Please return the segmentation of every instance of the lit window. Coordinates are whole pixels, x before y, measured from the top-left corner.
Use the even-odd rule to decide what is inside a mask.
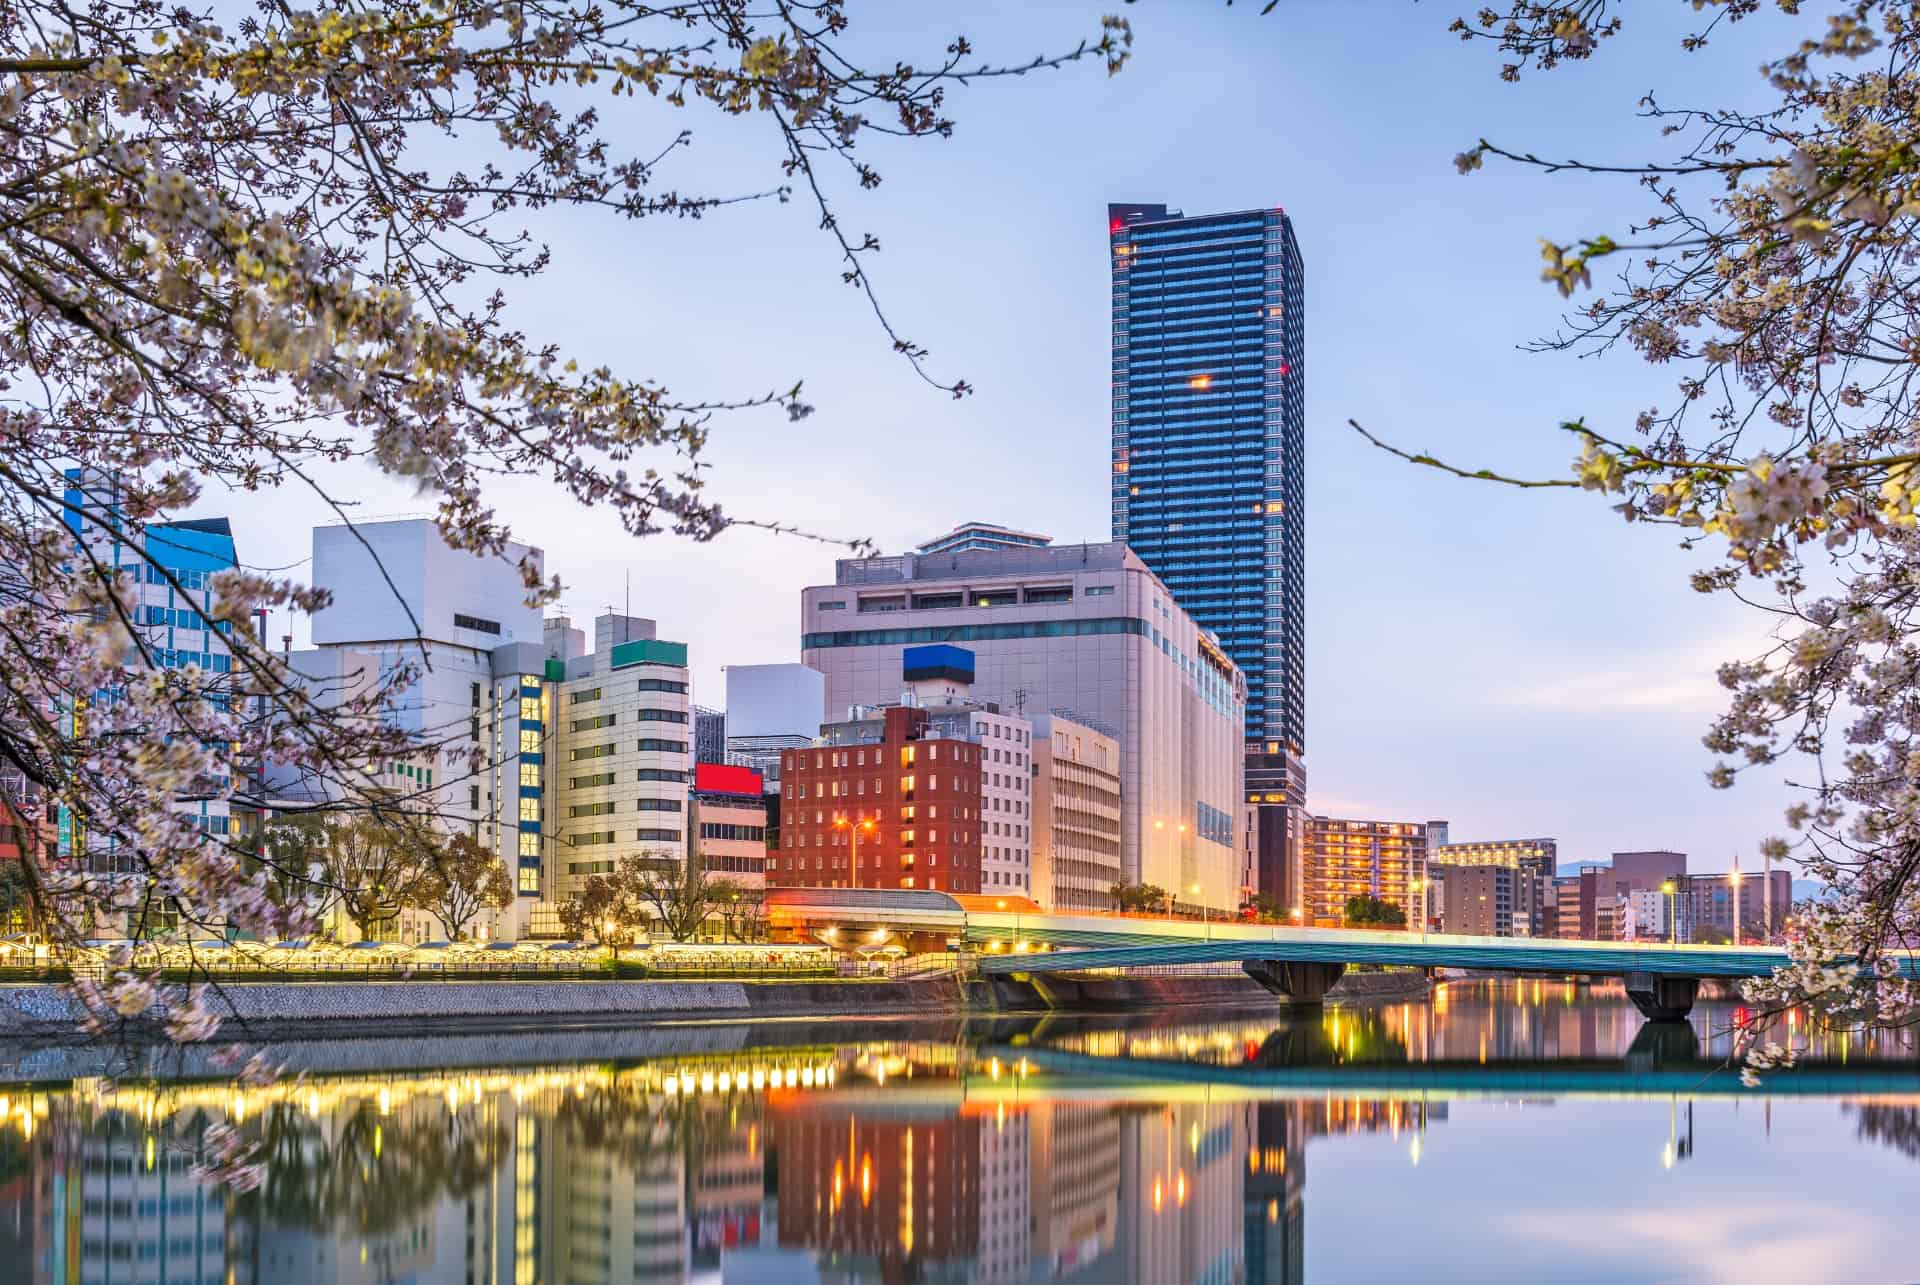
[[[521,798],[520,803],[520,820],[524,821],[537,822],[541,819],[540,810],[540,800],[536,798]]]
[[[519,891],[523,893],[537,893],[539,889],[539,869],[532,867],[526,867],[519,870]]]
[[[522,832],[519,837],[519,855],[523,857],[536,857],[540,855],[540,836],[533,832]]]
[[[539,753],[541,749],[541,733],[535,729],[523,729],[520,734],[520,753]]]
[[[520,766],[520,784],[525,787],[539,787],[541,783],[540,779],[541,765],[523,762]]]

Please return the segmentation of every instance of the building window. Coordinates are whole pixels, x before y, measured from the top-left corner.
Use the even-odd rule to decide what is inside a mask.
[[[522,787],[531,787],[535,788],[540,787],[541,765],[536,763],[521,763],[519,771],[519,782]]]
[[[614,784],[617,774],[610,772],[581,776],[577,776],[570,779],[570,788],[577,790],[593,788]]]
[[[615,804],[610,801],[599,802],[569,806],[569,818],[611,814],[615,809]]]
[[[530,697],[523,694],[519,703],[519,718],[524,723],[540,723],[542,714],[541,703],[537,696]]]
[[[540,800],[536,798],[521,798],[519,809],[519,819],[528,822],[537,822],[541,819],[540,808]]]
[[[602,694],[602,688],[595,688],[575,692],[569,695],[569,703],[575,705],[600,699]]]
[[[666,829],[638,829],[636,833],[636,840],[640,842],[648,842],[671,843],[677,842],[683,837],[678,831]]]
[[[613,743],[605,743],[600,745],[576,748],[571,751],[571,757],[573,761],[580,761],[609,756],[614,753],[615,747]]]
[[[668,769],[638,769],[636,779],[642,782],[685,782],[687,778],[687,772]],[[613,778],[609,774],[608,781]]]
[[[823,611],[835,611],[844,610],[846,606],[845,600],[828,600],[817,603],[817,609]]]
[[[502,633],[502,627],[499,622],[471,616],[455,612],[453,620],[456,627],[473,630],[497,636]]]
[[[612,714],[606,714],[587,718],[574,720],[571,725],[571,731],[575,734],[615,725],[617,715]]]
[[[672,680],[643,678],[639,680],[637,690],[644,692],[664,692],[686,694],[689,689],[687,683]]]
[[[1115,587],[1111,585],[1089,585],[1084,590],[1084,596],[1091,597],[1112,595]]]
[[[684,724],[688,722],[688,713],[684,711],[664,709],[642,709],[635,712],[635,722],[667,722]]]
[[[683,810],[683,803],[677,799],[664,799],[642,798],[635,801],[638,811],[678,812]]]
[[[519,838],[519,856],[524,857],[538,857],[540,853],[540,835],[535,832],[521,832]]]
[[[687,749],[687,743],[682,741],[659,739],[642,739],[637,742],[637,748],[639,752],[660,752],[685,753]]]
[[[525,754],[538,754],[541,749],[541,732],[537,729],[523,728],[520,733],[520,753]]]

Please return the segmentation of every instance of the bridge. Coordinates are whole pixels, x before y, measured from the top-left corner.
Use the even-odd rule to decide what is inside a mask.
[[[769,889],[768,920],[790,932],[842,944],[867,931],[876,942],[896,933],[940,934],[983,950],[979,967],[989,974],[1038,974],[1203,963],[1235,963],[1286,1004],[1317,1005],[1351,964],[1621,978],[1632,1001],[1650,1021],[1679,1021],[1691,1010],[1701,981],[1765,977],[1788,960],[1780,947],[1677,945],[1654,942],[1603,942],[1426,934],[1403,930],[1344,930],[1087,913],[1049,913],[1028,898],[885,889]],[[1902,976],[1920,980],[1920,957],[1910,952],[1896,958]]]
[[[1318,1004],[1349,965],[1360,964],[1622,978],[1629,997],[1649,1021],[1679,1021],[1691,1010],[1702,979],[1732,980],[1767,976],[1789,959],[1784,948],[1460,936],[1407,931],[1304,929],[1285,926],[1026,913],[996,908],[970,911],[965,938],[988,949],[979,966],[987,973],[1028,974],[1180,964],[1236,962],[1259,983],[1291,1004]],[[1903,977],[1920,978],[1920,957],[1909,951],[1898,959]]]

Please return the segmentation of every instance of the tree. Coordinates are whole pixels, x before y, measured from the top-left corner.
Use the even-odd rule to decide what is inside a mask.
[[[1357,894],[1348,898],[1344,910],[1344,921],[1347,927],[1404,927],[1407,921],[1404,909],[1396,904],[1365,894]]]
[[[722,879],[715,882],[713,889],[713,903],[722,920],[725,937],[743,942],[763,940],[766,930],[766,907],[764,890],[743,885],[734,880]]]
[[[1728,789],[1752,766],[1795,766],[1782,828],[1761,845],[1773,859],[1792,858],[1834,893],[1796,916],[1787,966],[1743,989],[1766,1019],[1803,1003],[1822,1019],[1847,1026],[1904,1024],[1920,1013],[1920,986],[1900,979],[1895,957],[1920,935],[1920,483],[1920,345],[1920,262],[1911,254],[1920,214],[1914,159],[1920,138],[1920,31],[1909,6],[1885,0],[1849,0],[1796,19],[1802,26],[1761,69],[1763,98],[1739,105],[1638,103],[1669,151],[1649,163],[1546,158],[1522,145],[1483,137],[1454,159],[1462,175],[1494,162],[1632,181],[1644,191],[1645,216],[1623,228],[1590,228],[1543,243],[1544,277],[1575,309],[1538,348],[1588,355],[1631,352],[1676,374],[1672,399],[1616,426],[1568,416],[1558,424],[1579,451],[1569,478],[1522,478],[1404,450],[1353,426],[1401,458],[1493,484],[1578,488],[1606,496],[1625,520],[1678,529],[1684,545],[1712,558],[1690,581],[1702,594],[1730,594],[1763,610],[1773,645],[1720,667],[1728,708],[1708,729],[1709,784]],[[1506,80],[1597,55],[1622,26],[1609,1],[1517,2],[1454,21],[1461,39],[1495,44]],[[1703,7],[1710,18],[1684,48],[1711,57],[1711,32],[1760,8],[1745,0]],[[1761,1044],[1765,1019],[1742,1028],[1750,1067],[1778,1064],[1787,1055]],[[1593,268],[1618,269],[1596,289]]]
[[[643,891],[643,867],[638,857],[630,855],[617,860],[613,871],[590,876],[561,908],[560,916],[565,930],[573,940],[594,939],[609,947],[617,957],[620,948],[633,944],[645,930],[650,918],[650,905]]]
[[[800,385],[688,398],[657,373],[586,369],[517,325],[504,288],[543,272],[550,256],[529,221],[554,206],[597,211],[632,229],[800,195],[814,210],[842,279],[872,303],[878,337],[936,388],[962,394],[882,312],[867,267],[880,243],[848,229],[829,195],[838,166],[862,189],[881,181],[859,144],[875,134],[944,138],[946,86],[1084,60],[1117,71],[1132,37],[1118,18],[1078,46],[1011,65],[980,64],[964,38],[927,60],[851,41],[841,0],[753,7],[736,0],[575,5],[542,0],[260,5],[231,26],[147,0],[25,1],[0,16],[0,327],[5,346],[0,465],[0,761],[27,784],[12,802],[30,826],[59,817],[85,860],[42,872],[66,938],[150,903],[183,926],[292,938],[314,930],[312,907],[271,896],[256,852],[174,807],[182,792],[232,798],[264,763],[325,781],[347,814],[381,801],[367,765],[416,754],[479,755],[454,738],[404,732],[389,715],[413,676],[405,665],[351,697],[323,701],[254,628],[264,609],[319,610],[327,595],[291,579],[241,570],[215,574],[204,606],[145,538],[204,494],[303,486],[345,518],[356,497],[328,489],[329,466],[360,460],[417,490],[452,548],[502,557],[512,533],[489,498],[496,479],[537,477],[577,504],[610,510],[633,537],[668,531],[703,541],[739,524],[783,529],[776,518],[734,516],[707,495],[703,448],[724,414],[761,408],[804,419]],[[709,190],[672,184],[701,114],[763,125],[779,153],[763,185]],[[135,612],[135,581],[171,586],[191,623],[222,634],[231,665],[160,664],[160,634]],[[120,987],[137,999],[148,982],[118,971],[88,997],[110,1016]],[[529,559],[519,566],[535,604],[559,593]]]
[[[1285,922],[1289,917],[1288,908],[1278,899],[1265,894],[1255,894],[1249,899],[1244,908],[1250,910],[1257,919],[1263,922]]]
[[[431,869],[430,856],[436,842],[418,817],[378,813],[329,823],[321,856],[320,885],[364,937],[377,938],[392,927],[402,910],[418,904],[425,879]]]
[[[1131,912],[1164,912],[1169,906],[1168,892],[1156,885],[1145,883],[1133,884],[1114,884],[1109,891],[1120,910]]]
[[[416,887],[414,904],[434,915],[448,939],[460,939],[465,933],[467,926],[484,910],[510,907],[516,894],[500,858],[486,849],[476,839],[465,833],[442,839],[438,837],[426,849],[426,866]]]
[[[277,818],[262,829],[258,858],[252,864],[264,878],[268,896],[281,905],[294,905],[313,898],[321,888],[325,875],[330,822],[327,814],[315,811],[295,813]]]
[[[640,856],[627,859],[634,863],[634,876],[641,897],[652,909],[663,930],[675,941],[686,941],[696,936],[713,913],[723,891],[723,884],[709,879],[696,852],[690,851],[684,861],[658,856]]]

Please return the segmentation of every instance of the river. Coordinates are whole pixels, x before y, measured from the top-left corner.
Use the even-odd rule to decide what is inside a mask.
[[[0,1088],[0,1281],[121,1285],[291,1285],[390,1282],[579,1285],[595,1282],[1091,1282],[1606,1281],[1899,1281],[1920,1278],[1912,1196],[1920,1187],[1920,1061],[1910,1040],[1794,1034],[1805,1064],[1747,1089],[1723,1066],[1737,1007],[1703,1001],[1686,1028],[1646,1028],[1616,987],[1456,981],[1422,1002],[1331,1009],[1312,1017],[1182,1011],[1125,1018],[1036,1018],[980,1024],[868,1021],[556,1031],[443,1040],[344,1040],[274,1046],[283,1076],[253,1089],[197,1079],[77,1079]],[[225,1123],[262,1148],[265,1179],[252,1191],[227,1190],[195,1170],[207,1129]]]

